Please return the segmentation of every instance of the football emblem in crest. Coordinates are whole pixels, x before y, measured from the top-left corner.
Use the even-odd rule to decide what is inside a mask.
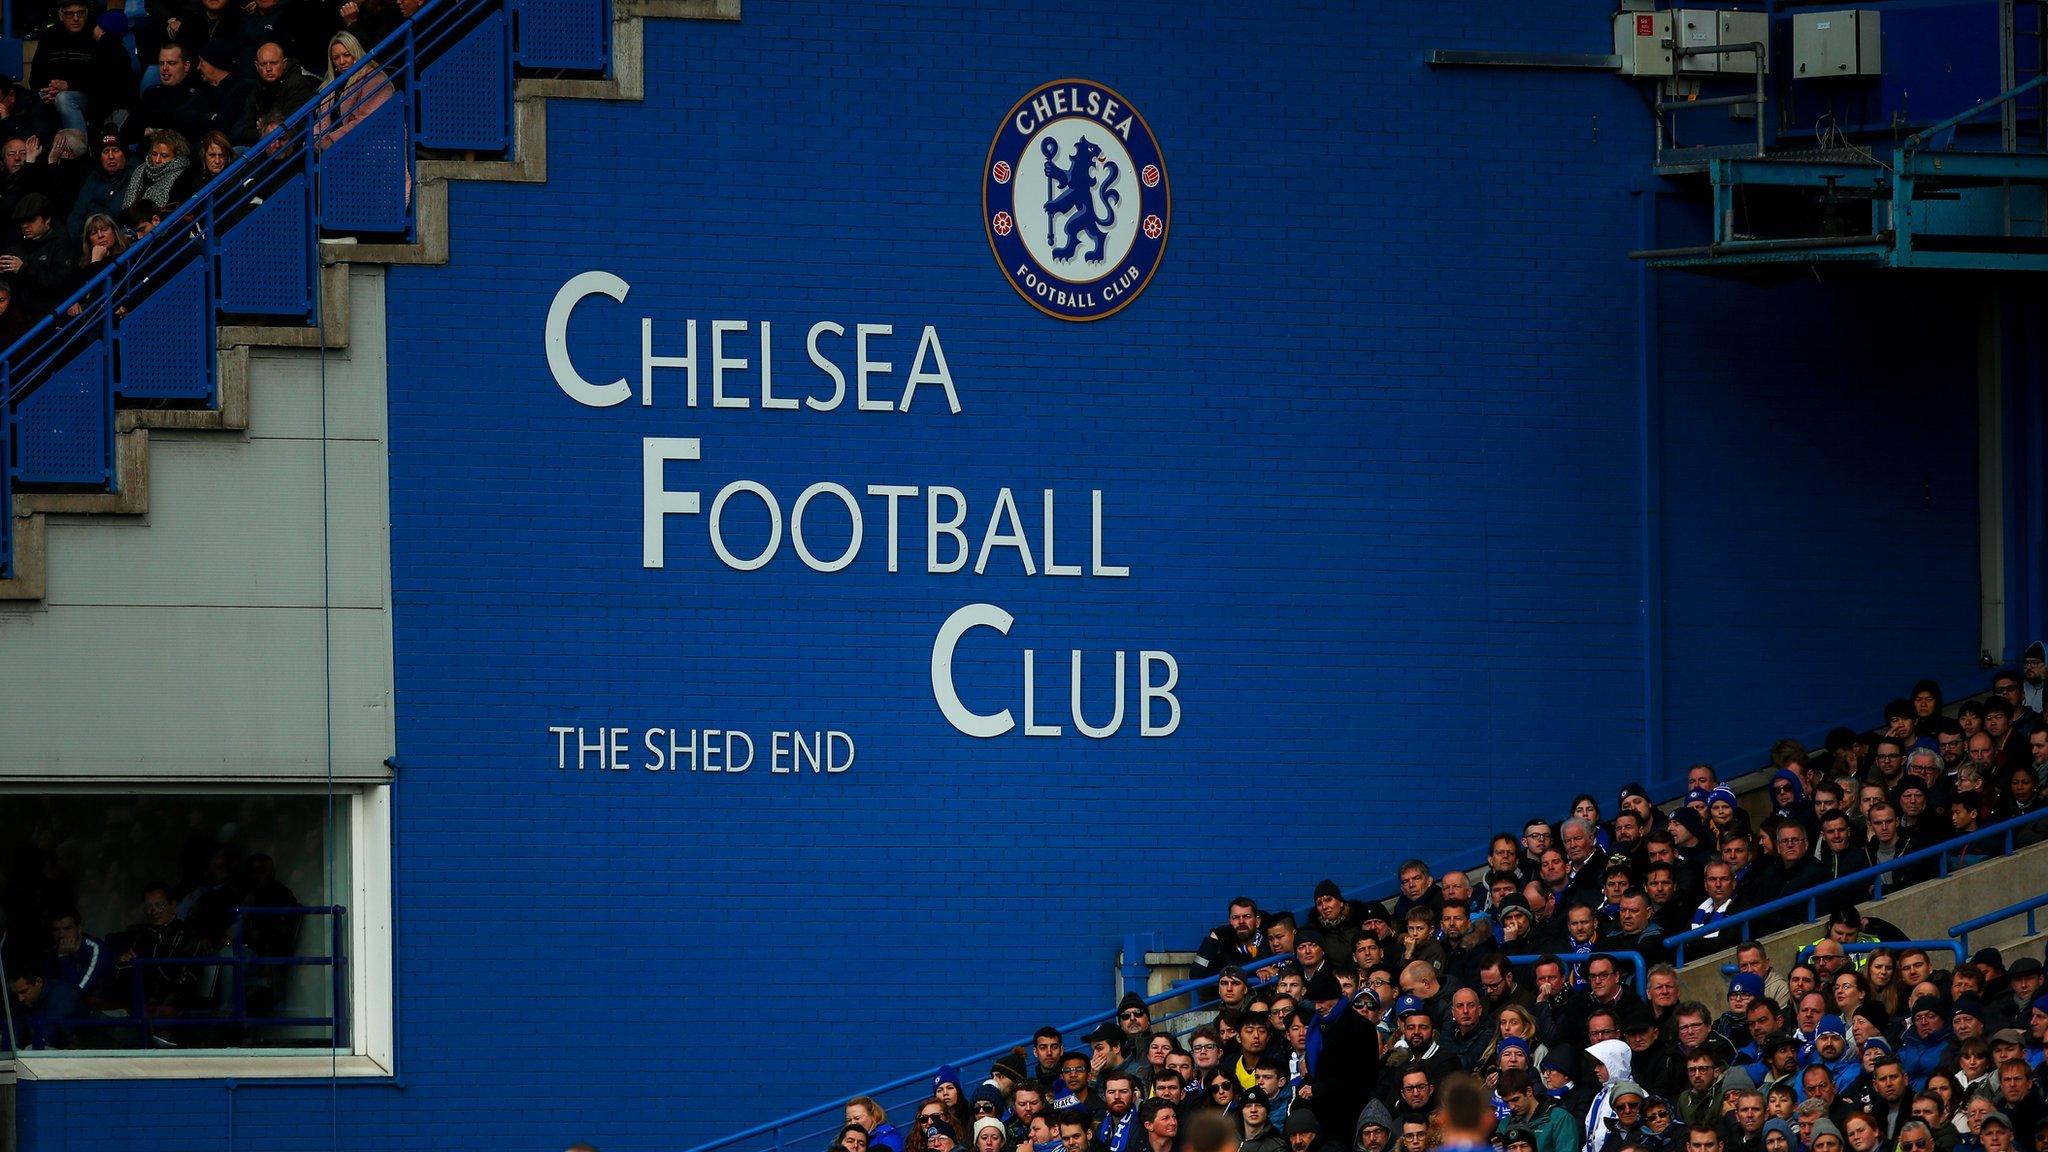
[[[992,145],[984,171],[984,220],[990,245],[1006,277],[1023,297],[1046,314],[1070,321],[1091,321],[1114,314],[1138,297],[1158,269],[1170,231],[1170,184],[1159,145],[1138,110],[1119,94],[1089,80],[1067,79],[1051,82],[1023,96],[1009,112]]]

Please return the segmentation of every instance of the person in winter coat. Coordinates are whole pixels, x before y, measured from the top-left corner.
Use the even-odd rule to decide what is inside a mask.
[[[1511,1068],[1500,1073],[1496,1083],[1496,1092],[1508,1106],[1512,1114],[1511,1123],[1525,1125],[1533,1132],[1536,1152],[1581,1152],[1582,1133],[1578,1122],[1571,1114],[1547,1097],[1527,1071]]]
[[[1269,1123],[1271,1100],[1263,1089],[1255,1086],[1243,1092],[1239,1109],[1240,1131],[1240,1152],[1289,1152],[1286,1138]]]
[[[1325,969],[1311,981],[1306,993],[1314,1008],[1303,1049],[1306,1093],[1320,1119],[1331,1132],[1352,1131],[1380,1078],[1379,1031],[1374,1017],[1379,1008],[1378,996],[1367,986],[1345,999],[1334,975]]]
[[[1895,1054],[1913,1083],[1924,1083],[1929,1074],[1949,1063],[1955,1035],[1949,1027],[1947,1006],[1936,996],[1923,996],[1911,1005],[1911,1023]]]
[[[282,120],[311,100],[317,91],[316,81],[278,43],[265,43],[256,50],[254,61],[256,81],[250,88],[244,105],[229,136],[237,145],[246,146],[256,143],[263,133],[259,129],[259,124],[270,118]]]
[[[73,290],[76,274],[75,248],[68,235],[54,219],[54,208],[43,194],[34,192],[20,201],[13,214],[20,238],[6,247],[0,257],[0,274],[11,278],[19,306],[24,304],[35,314],[53,309]]]
[[[136,84],[131,64],[119,37],[100,35],[92,22],[93,10],[86,0],[62,0],[57,12],[57,25],[39,36],[35,57],[27,75],[27,88],[51,109],[59,125],[83,132],[104,121],[115,111],[134,107]]]
[[[1585,1049],[1592,1062],[1588,1065],[1600,1086],[1584,1120],[1583,1127],[1589,1152],[1600,1152],[1610,1131],[1609,1121],[1615,1114],[1615,1087],[1624,1083],[1635,1092],[1638,1121],[1640,1117],[1641,1088],[1631,1080],[1633,1054],[1625,1042],[1618,1040],[1603,1040]]]
[[[189,143],[183,135],[170,129],[161,129],[151,134],[146,160],[135,169],[123,198],[122,208],[127,209],[142,200],[164,209],[174,203],[184,177],[191,164]]]
[[[1393,1137],[1393,1119],[1385,1104],[1375,1099],[1368,1102],[1359,1117],[1353,1141],[1353,1152],[1385,1152]]]

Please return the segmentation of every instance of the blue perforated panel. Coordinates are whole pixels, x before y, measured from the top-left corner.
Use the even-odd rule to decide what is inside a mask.
[[[113,413],[105,347],[96,343],[71,360],[17,407],[16,433],[20,438],[16,463],[17,479],[23,483],[109,486],[113,479]]]
[[[305,318],[310,312],[312,259],[312,244],[308,218],[309,208],[306,179],[302,176],[295,178],[225,232],[219,244],[219,311],[229,314]]]
[[[500,152],[511,145],[512,103],[510,41],[505,14],[495,12],[449,52],[423,71],[417,97],[419,104],[419,144],[437,148]]]
[[[405,103],[394,96],[329,145],[320,158],[319,208],[321,228],[326,234],[408,232],[410,159]]]
[[[122,398],[210,402],[214,398],[214,361],[212,317],[208,307],[208,267],[200,260],[181,270],[160,289],[135,306],[120,323],[116,342],[120,364],[118,393]]]
[[[0,578],[13,578],[13,564],[12,466],[13,434],[11,420],[6,413],[4,399],[0,399]],[[0,394],[4,394],[5,385],[0,383]]]
[[[610,50],[610,13],[608,4],[592,4],[585,0],[520,0],[517,6],[519,19],[518,62],[526,68],[604,71],[608,65]]]

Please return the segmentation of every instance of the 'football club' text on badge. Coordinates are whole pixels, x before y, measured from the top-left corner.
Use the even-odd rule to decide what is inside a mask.
[[[1090,321],[1116,313],[1138,296],[1159,266],[1170,225],[1170,192],[1163,157],[1147,123],[1126,98],[1094,82],[1068,79],[1052,82],[1026,95],[1010,110],[991,147],[984,175],[984,225],[999,265],[1016,290],[1042,312],[1068,321]]]

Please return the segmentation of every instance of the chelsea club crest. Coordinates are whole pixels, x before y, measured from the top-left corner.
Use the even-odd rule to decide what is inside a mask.
[[[984,172],[984,220],[990,245],[1005,276],[1025,299],[1046,314],[1069,321],[1092,321],[1114,314],[1140,295],[1161,263],[1171,222],[1169,181],[1159,145],[1137,109],[1115,91],[1087,80],[1065,79],[1045,84],[1017,101],[992,142]]]

